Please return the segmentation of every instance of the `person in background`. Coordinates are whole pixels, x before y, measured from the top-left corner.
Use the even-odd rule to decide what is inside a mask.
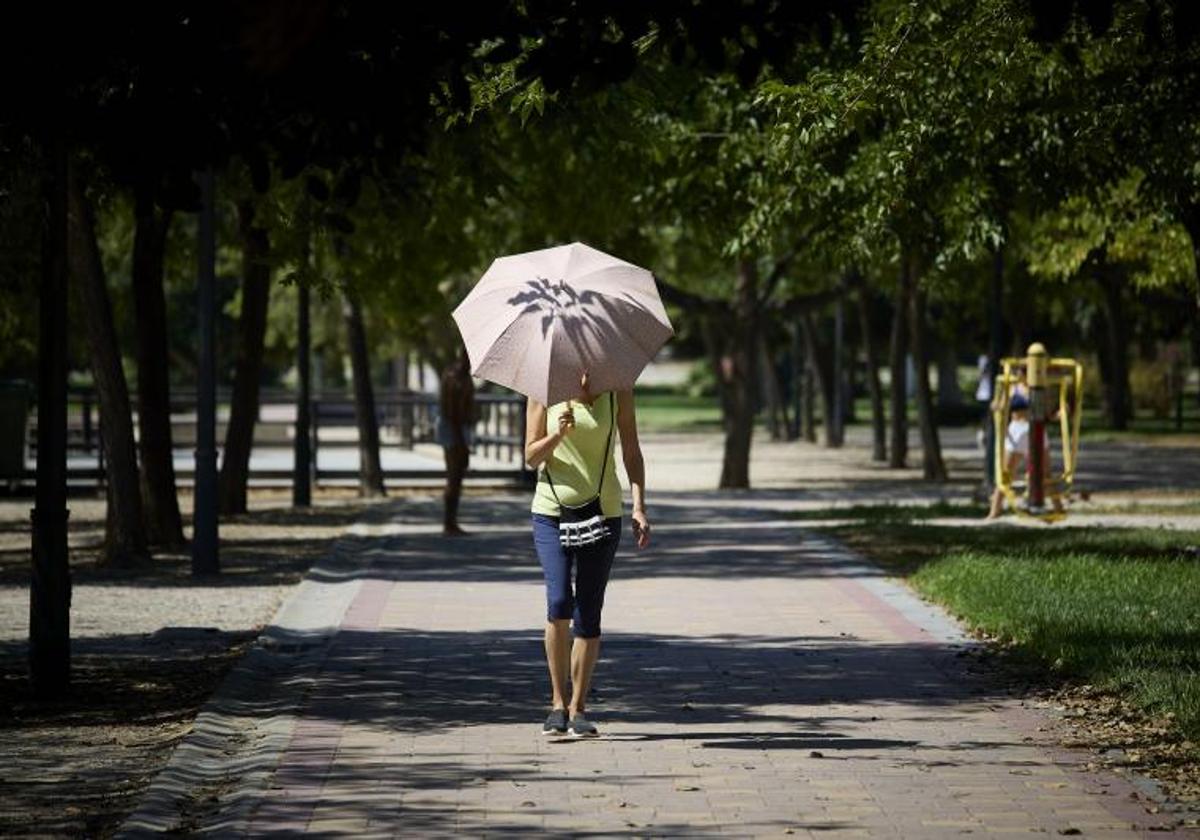
[[[1010,476],[1015,475],[1017,470],[1024,467],[1028,476],[1030,465],[1029,453],[1030,441],[1029,404],[1028,392],[1024,384],[1017,384],[1010,400],[1010,417],[1005,433],[1005,450],[1007,457],[1006,469]],[[996,519],[1002,514],[1004,505],[1004,494],[999,485],[998,477],[991,498],[989,512],[986,518],[990,520]],[[1044,461],[1044,473],[1048,480],[1050,473],[1050,456],[1047,431],[1043,429],[1046,457]],[[1052,496],[1052,503],[1055,511],[1062,512],[1062,501],[1058,496]]]
[[[474,385],[471,377],[469,361],[465,349],[460,349],[452,361],[443,371],[440,379],[439,408],[437,440],[443,446],[446,468],[446,485],[444,493],[444,511],[443,534],[448,535],[461,535],[465,533],[458,524],[457,516],[464,478],[469,462],[469,448],[472,441],[475,415]]]
[[[974,498],[978,501],[984,501],[990,498],[996,485],[993,453],[995,442],[995,431],[992,413],[993,383],[994,375],[989,357],[985,354],[980,354],[977,362],[979,378],[974,397],[982,412],[982,419],[976,435],[977,445],[984,456],[984,475],[982,485],[975,491]]]
[[[1005,452],[1007,460],[1006,469],[1009,475],[1015,475],[1017,471],[1028,458],[1029,450],[1029,439],[1028,398],[1022,390],[1017,390],[1011,398],[1009,419],[1005,433]],[[987,519],[996,519],[1003,513],[1004,494],[999,484],[999,475],[994,483]]]

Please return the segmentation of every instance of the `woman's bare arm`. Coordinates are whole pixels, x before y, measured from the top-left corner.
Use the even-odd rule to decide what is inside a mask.
[[[631,390],[618,392],[618,424],[624,465],[630,482],[633,501],[633,508],[631,516],[635,540],[639,548],[645,547],[649,540],[650,527],[645,508],[645,466],[638,436],[633,392]]]
[[[574,428],[573,412],[565,411],[559,418],[558,431],[552,434],[547,433],[547,411],[545,405],[531,398],[527,400],[525,455],[525,461],[528,466],[535,469],[550,457],[556,447]]]

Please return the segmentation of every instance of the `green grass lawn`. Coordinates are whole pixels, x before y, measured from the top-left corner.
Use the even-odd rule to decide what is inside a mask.
[[[719,400],[714,396],[693,396],[678,388],[639,386],[635,391],[639,424],[639,428],[660,432],[718,431],[722,428]],[[855,400],[855,413],[846,420],[850,424],[870,424],[870,404],[866,399]],[[917,421],[916,407],[910,405],[908,413],[913,430]],[[814,419],[820,425],[821,417],[819,408]],[[764,422],[761,412],[756,418],[757,423]]]
[[[1169,444],[1172,439],[1191,445],[1200,434],[1200,417],[1185,414],[1184,421],[1182,429],[1177,429],[1173,418],[1164,419],[1142,414],[1135,416],[1126,430],[1115,430],[1107,427],[1099,413],[1085,411],[1081,423],[1080,436],[1081,442],[1104,442],[1108,441],[1147,442]]]
[[[1153,500],[1146,501],[1134,500],[1113,504],[1094,505],[1088,508],[1089,513],[1123,514],[1177,516],[1191,516],[1200,515],[1200,498],[1192,497],[1176,502]]]
[[[881,525],[889,523],[902,523],[946,517],[961,517],[982,518],[987,512],[987,507],[979,504],[942,501],[926,505],[879,504],[817,509],[790,512],[789,517],[802,520],[850,520],[867,524]]]
[[[721,415],[719,403],[715,397],[692,396],[686,393],[667,389],[645,388],[638,387],[635,392],[638,425],[640,430],[660,432],[669,431],[719,431],[721,427]]]
[[[721,428],[720,406],[716,396],[691,396],[684,388],[664,386],[640,386],[635,390],[640,427],[658,432],[715,431]],[[1145,412],[1139,412],[1126,431],[1113,431],[1105,426],[1098,407],[1085,408],[1080,437],[1085,441],[1149,441],[1169,443],[1173,438],[1182,443],[1189,443],[1200,434],[1200,411],[1193,396],[1189,398],[1185,406],[1184,426],[1182,432],[1175,429],[1173,416],[1165,419],[1151,417]],[[864,397],[854,399],[854,408],[848,423],[869,424],[871,417],[869,400]],[[910,432],[915,432],[917,417],[915,404],[909,400],[908,413]],[[962,426],[975,429],[976,422],[961,422]],[[820,424],[820,411],[818,406],[816,420]]]
[[[834,528],[836,534],[911,583],[919,592],[944,606],[971,627],[1014,644],[1018,657],[1050,672],[1120,694],[1153,715],[1172,715],[1186,738],[1200,742],[1200,531],[1110,528],[1025,530],[1006,528],[956,528],[920,524],[923,508],[909,509],[917,516],[904,522],[897,509],[860,508],[854,525]],[[825,511],[826,518],[845,518],[847,511]]]

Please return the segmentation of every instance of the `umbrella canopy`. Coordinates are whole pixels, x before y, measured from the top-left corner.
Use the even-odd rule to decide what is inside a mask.
[[[473,375],[503,385],[548,405],[579,396],[581,372],[588,371],[589,390],[594,393],[631,388],[643,369],[673,332],[651,272],[578,242],[572,244],[497,258],[452,314],[465,342]]]

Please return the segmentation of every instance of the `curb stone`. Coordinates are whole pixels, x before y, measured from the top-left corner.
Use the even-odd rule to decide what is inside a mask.
[[[115,836],[121,840],[148,837],[165,833],[217,832],[224,836],[242,834],[289,741],[344,614],[361,587],[361,566],[352,552],[360,538],[390,518],[400,499],[391,499],[368,509],[337,538],[328,555],[314,564],[280,606],[271,621],[242,658],[232,668],[197,715],[191,732],[177,745],[165,767],[154,778],[133,812],[122,824]]]

